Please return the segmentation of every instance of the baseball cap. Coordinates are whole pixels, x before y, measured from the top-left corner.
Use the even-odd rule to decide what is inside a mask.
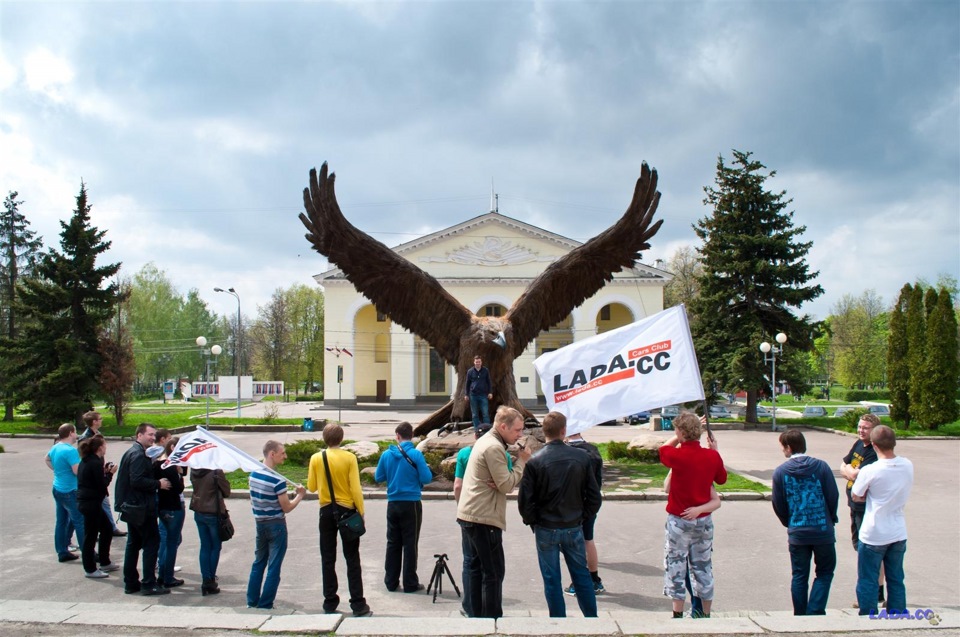
[[[477,430],[477,437],[481,436],[488,432],[492,427],[492,423],[481,423]]]

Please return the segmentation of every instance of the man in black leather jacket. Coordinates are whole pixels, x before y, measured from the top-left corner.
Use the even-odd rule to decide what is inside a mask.
[[[169,489],[172,484],[165,478],[158,480],[154,477],[153,464],[144,451],[155,442],[156,427],[148,423],[141,423],[136,430],[136,441],[122,456],[116,477],[115,494],[115,508],[129,527],[123,569],[125,593],[130,594],[156,595],[169,593],[169,589],[159,585],[155,579],[160,538],[159,534],[156,496],[158,489]],[[143,577],[142,582],[136,566],[142,549]]]
[[[587,567],[582,521],[586,517],[595,516],[601,505],[601,494],[588,455],[565,444],[566,428],[566,416],[557,412],[550,412],[543,420],[542,428],[547,443],[527,464],[520,486],[518,499],[519,511],[525,524],[531,526],[535,534],[540,569],[544,584],[544,591],[551,617],[566,617],[566,612],[563,594],[559,557],[562,552],[572,577],[579,606],[585,617],[597,617],[596,598],[591,576]]]

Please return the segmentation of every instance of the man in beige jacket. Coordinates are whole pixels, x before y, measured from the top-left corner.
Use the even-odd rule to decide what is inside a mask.
[[[507,447],[517,442],[523,431],[523,418],[517,410],[501,405],[495,416],[493,429],[477,441],[471,453],[464,477],[457,513],[458,522],[461,526],[465,548],[469,546],[476,558],[469,573],[469,586],[464,582],[465,590],[470,593],[469,607],[472,611],[471,616],[497,618],[502,616],[502,586],[505,573],[505,563],[502,542],[502,533],[506,528],[506,495],[519,485],[525,464],[532,452],[520,445],[517,460],[510,471],[507,460]]]

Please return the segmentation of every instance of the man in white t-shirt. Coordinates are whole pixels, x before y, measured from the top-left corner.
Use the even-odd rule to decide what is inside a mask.
[[[907,459],[895,455],[896,436],[890,427],[881,425],[872,428],[871,441],[878,458],[876,462],[861,468],[852,488],[851,495],[854,501],[866,501],[866,508],[859,534],[857,594],[860,615],[876,614],[878,594],[878,575],[882,563],[885,570],[887,594],[886,608],[890,613],[906,611],[903,560],[906,549],[907,531],[903,512],[912,488],[914,471],[912,463]]]

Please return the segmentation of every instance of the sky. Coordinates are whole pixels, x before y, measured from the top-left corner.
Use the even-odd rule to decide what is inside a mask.
[[[658,170],[663,226],[642,259],[649,266],[698,241],[691,226],[707,215],[703,187],[713,185],[719,158],[730,161],[733,149],[749,152],[775,174],[766,185],[792,199],[793,222],[813,244],[807,259],[825,293],[799,311],[823,319],[843,296],[872,289],[890,304],[905,282],[960,276],[960,1],[864,1],[406,2],[18,2],[0,0],[0,195],[17,190],[25,216],[48,245],[59,245],[59,221],[69,220],[82,181],[88,189],[92,221],[113,244],[105,258],[123,263],[123,277],[152,262],[184,293],[195,287],[213,311],[233,317],[238,302],[212,288],[236,288],[244,315],[253,317],[275,289],[306,283],[329,266],[307,243],[299,217],[309,170],[327,161],[337,176],[337,195],[344,214],[354,225],[391,247],[488,212],[493,189],[502,214],[582,242],[614,224],[628,205],[643,160]]]

